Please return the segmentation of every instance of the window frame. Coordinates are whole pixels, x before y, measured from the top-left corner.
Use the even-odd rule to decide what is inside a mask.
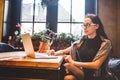
[[[6,31],[3,30],[2,37],[2,41],[7,41],[9,36],[14,36],[14,31],[18,30],[19,31],[18,27],[17,29],[16,26],[16,25],[18,22],[21,23],[21,16],[20,18],[21,14],[21,4],[22,6],[21,1],[23,0],[14,0],[16,1],[10,0],[6,0],[4,1],[9,1],[9,5],[8,9],[7,18],[5,22],[3,19],[3,24],[7,24],[2,26],[5,27],[6,27]],[[47,14],[46,18],[47,17],[45,22],[38,22],[40,21],[34,22],[33,20],[33,23],[47,23],[45,24],[49,23],[50,25],[49,24],[49,29],[54,30],[52,31],[57,32],[57,23],[62,23],[57,21],[58,17],[58,11],[57,13],[58,9],[58,5],[54,5],[56,6],[47,6]],[[98,14],[98,10],[97,12],[98,6],[98,1],[96,0],[91,0],[93,1],[89,0],[85,0],[85,14],[90,13]],[[73,24],[76,24],[80,22],[78,22],[73,22]],[[51,18],[50,16],[54,17],[54,19],[49,19]],[[90,7],[88,6],[91,6],[91,9],[89,9]],[[50,13],[52,13],[53,13],[54,11],[54,15]],[[5,35],[3,34],[4,32],[5,34]],[[32,22],[27,22],[30,23]],[[80,24],[82,23],[81,21]],[[52,12],[51,11],[52,9]],[[33,26],[34,28],[34,25]]]

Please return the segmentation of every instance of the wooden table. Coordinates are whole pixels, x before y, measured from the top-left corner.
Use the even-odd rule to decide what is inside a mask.
[[[27,80],[28,79],[40,79],[44,80],[42,79],[49,80],[60,80],[60,66],[63,60],[63,57],[62,56],[58,56],[58,58],[54,59],[35,59],[27,57],[23,57],[25,56],[25,52],[21,51],[16,51],[18,52],[10,52],[4,53],[0,53],[0,55],[3,55],[1,56],[6,55],[10,56],[12,57],[0,58],[0,77],[16,78],[16,79],[18,78],[22,80],[23,79]]]

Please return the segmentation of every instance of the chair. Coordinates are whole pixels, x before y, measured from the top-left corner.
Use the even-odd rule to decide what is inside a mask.
[[[111,58],[109,62],[108,66],[110,70],[110,73],[116,80],[120,80],[120,58]]]
[[[14,47],[6,43],[1,42],[0,45],[0,52],[7,52],[14,51],[16,49]]]

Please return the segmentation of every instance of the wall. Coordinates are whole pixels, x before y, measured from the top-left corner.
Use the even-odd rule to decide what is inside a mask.
[[[0,41],[1,43],[2,33],[2,27],[3,15],[4,4],[4,0],[0,0]]]
[[[120,57],[120,50],[119,52],[120,44],[120,36],[119,38],[120,30],[120,25],[119,27],[120,23],[119,21],[120,19],[120,10],[119,9],[120,5],[120,1],[118,0],[98,0],[98,14],[102,21],[105,27],[105,30],[108,36],[112,43],[113,47],[113,51],[114,51],[112,55],[115,56]]]
[[[120,0],[118,0],[117,5],[117,53],[119,54],[117,54],[120,58],[120,8],[119,10],[120,6]]]

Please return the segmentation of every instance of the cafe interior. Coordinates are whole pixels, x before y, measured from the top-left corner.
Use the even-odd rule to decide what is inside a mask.
[[[38,52],[45,53],[47,48],[48,49],[54,49],[55,51],[67,48],[68,47],[75,41],[80,39],[84,34],[83,28],[80,26],[83,24],[85,16],[88,13],[92,13],[98,15],[102,22],[104,26],[104,29],[110,40],[111,41],[113,50],[111,56],[108,66],[111,71],[110,70],[110,74],[113,78],[114,75],[114,79],[109,79],[112,80],[120,80],[120,35],[119,37],[120,31],[120,0],[0,0],[0,78],[2,80],[62,80],[60,70],[61,72],[61,65],[63,61],[63,57],[60,56],[59,55],[57,59],[50,58],[52,59],[38,59],[24,58],[23,56],[18,58],[19,57],[12,56],[12,58],[6,57],[5,58],[1,57],[1,56],[6,55],[11,55],[16,53],[19,54],[25,53],[25,50],[21,36],[23,34],[29,33],[31,38],[33,49]],[[41,45],[42,40],[49,42],[47,45]],[[47,39],[45,36],[47,33]],[[29,40],[26,41],[29,42]]]

